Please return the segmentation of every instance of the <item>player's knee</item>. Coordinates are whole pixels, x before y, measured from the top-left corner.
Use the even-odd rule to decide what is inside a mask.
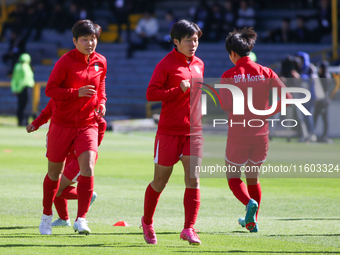
[[[152,185],[155,191],[159,192],[163,191],[163,190],[166,186],[167,185],[167,181],[159,180],[154,180]]]
[[[86,176],[93,176],[94,174],[94,167],[88,166],[82,169],[80,169],[80,171],[81,175]]]
[[[199,188],[199,179],[197,178],[188,178],[190,179],[186,179],[185,184],[186,184],[186,188],[196,189]]]
[[[48,174],[49,178],[53,181],[58,181],[60,179],[61,175],[60,173],[53,171],[49,171]]]

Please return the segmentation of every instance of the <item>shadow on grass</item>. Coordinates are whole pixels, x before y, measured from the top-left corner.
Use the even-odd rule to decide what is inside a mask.
[[[239,230],[222,232],[199,232],[199,234],[217,235],[226,235],[228,236],[232,234],[246,234],[248,235],[249,233],[250,232],[245,229],[244,231]]]
[[[0,235],[0,239],[11,238],[17,238],[21,239],[26,238],[43,238],[58,237],[77,238],[85,238],[86,236],[87,235],[82,235],[75,233],[71,232],[70,234],[58,234],[46,235],[42,235],[38,233],[34,233],[20,234],[21,235],[15,234],[4,234]],[[141,236],[144,234],[141,232],[136,232],[134,233],[91,233],[90,236],[118,236],[123,235],[121,236],[126,236],[133,235]],[[180,233],[174,232],[160,232],[156,234],[159,235],[179,234]],[[32,228],[37,228],[36,226]]]
[[[310,220],[323,221],[325,220],[330,221],[340,221],[340,218],[292,218],[290,219],[276,219],[274,220],[281,221],[306,221]]]
[[[283,234],[280,234],[276,235],[266,235],[269,237],[318,237],[322,236],[329,237],[336,237],[340,236],[340,234],[293,234],[289,235]]]
[[[209,251],[203,250],[205,251],[199,251],[195,250],[195,253],[228,253],[235,254],[239,253],[252,254],[262,254],[260,253],[269,254],[267,253],[272,254],[340,254],[340,250],[339,252],[329,251],[247,251],[240,250],[220,251]],[[175,251],[173,252],[180,253],[192,253],[192,251],[188,250],[182,250],[180,251]]]
[[[36,226],[12,226],[8,227],[0,227],[0,230],[8,230],[23,229],[33,229],[38,227]]]
[[[111,233],[92,233],[89,235],[143,235],[142,229],[141,232],[125,233],[127,232]],[[159,235],[164,235],[177,234],[181,234],[178,232],[156,232],[158,236]]]
[[[115,244],[109,244],[111,245],[105,244],[91,244],[77,245],[71,244],[73,245],[62,245],[36,244],[10,244],[0,245],[0,247],[5,248],[24,247],[28,247],[26,248],[33,247],[39,247],[44,248],[42,247],[57,248],[61,248],[66,247],[64,248],[73,247],[71,248],[77,247],[81,248],[88,247],[88,248],[95,247],[103,247],[108,248],[112,247],[119,248],[128,248],[126,247],[132,248],[136,247],[141,248],[149,248],[150,246],[151,245],[143,244],[124,244],[119,243]]]

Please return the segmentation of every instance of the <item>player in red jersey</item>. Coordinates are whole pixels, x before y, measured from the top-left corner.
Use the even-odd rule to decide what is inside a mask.
[[[192,78],[203,78],[204,69],[204,65],[203,61],[195,56],[198,45],[198,40],[202,34],[201,30],[195,23],[185,20],[180,20],[172,26],[170,34],[175,47],[172,51],[165,56],[156,66],[147,89],[146,96],[148,101],[162,101],[162,108],[155,141],[154,154],[154,178],[147,188],[145,193],[144,208],[144,215],[141,219],[145,241],[150,244],[156,244],[157,240],[153,225],[153,216],[161,193],[165,187],[171,175],[174,164],[181,160],[184,168],[185,176],[185,183],[186,187],[184,197],[185,219],[184,228],[180,236],[183,240],[187,240],[192,244],[200,244],[199,238],[195,232],[193,227],[196,221],[200,203],[199,178],[190,178],[190,164],[195,165],[201,165],[203,150],[203,146],[202,127],[200,121],[196,128],[190,128],[190,90]],[[197,94],[197,100],[200,100],[200,94]]]
[[[52,216],[52,205],[59,187],[60,177],[65,165],[65,160],[73,144],[80,168],[80,174],[77,187],[78,201],[78,212],[73,228],[81,234],[88,234],[91,232],[86,222],[85,217],[89,207],[93,192],[94,180],[94,168],[97,155],[98,145],[98,125],[96,121],[95,112],[97,110],[99,116],[104,117],[106,110],[105,105],[106,101],[105,86],[105,80],[107,67],[107,63],[105,57],[95,52],[97,44],[97,40],[100,35],[101,30],[100,26],[89,20],[80,20],[72,27],[74,49],[62,56],[56,63],[49,78],[45,91],[46,96],[53,98],[56,108],[53,112],[49,129],[47,143],[48,172],[44,180],[43,189],[43,216],[39,227],[40,233],[48,235],[52,233],[52,228],[51,224]]]
[[[244,100],[244,115],[238,115],[233,113],[233,100],[237,100],[237,96],[233,98],[230,89],[220,89],[220,94],[222,101],[222,106],[225,111],[230,112],[228,122],[229,126],[225,160],[227,169],[233,169],[227,172],[228,183],[231,190],[237,199],[247,206],[246,218],[239,218],[239,223],[251,232],[258,232],[257,215],[261,200],[261,186],[259,182],[259,168],[266,159],[269,139],[269,124],[268,117],[280,112],[280,100],[277,104],[278,106],[275,111],[265,116],[260,116],[253,113],[248,109],[247,100]],[[248,87],[253,89],[252,95],[253,105],[256,110],[270,110],[268,97],[271,89],[276,88],[279,96],[281,94],[281,88],[285,87],[275,72],[269,68],[265,67],[253,62],[248,55],[249,55],[255,43],[257,35],[252,28],[243,28],[242,30],[230,32],[226,39],[225,47],[228,53],[230,59],[235,66],[222,74],[221,84],[231,84],[241,89],[244,95],[250,96],[248,93]],[[240,179],[242,166],[246,166],[245,170],[247,185]],[[291,94],[287,93],[286,98],[292,98]],[[254,120],[258,121],[248,125],[249,121]]]
[[[60,184],[59,189],[54,201],[55,206],[59,216],[59,218],[52,223],[52,226],[71,226],[68,214],[67,201],[69,199],[78,199],[77,191],[76,187],[70,185],[78,182],[78,179],[80,174],[80,170],[77,158],[72,147],[66,159],[65,168],[60,180]],[[55,109],[55,105],[53,99],[50,99],[48,103],[41,113],[31,124],[27,125],[26,129],[28,133],[38,130],[40,126],[48,122],[52,115],[52,111]],[[104,118],[97,117],[96,119],[98,124],[98,146],[100,145],[105,133],[106,128],[107,124]],[[93,190],[93,195],[91,200],[91,204],[93,203],[97,196],[96,192]]]

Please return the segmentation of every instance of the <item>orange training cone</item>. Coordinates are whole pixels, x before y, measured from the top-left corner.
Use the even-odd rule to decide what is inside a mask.
[[[116,222],[113,226],[123,226],[128,227],[129,226],[127,222],[125,221],[120,221]]]

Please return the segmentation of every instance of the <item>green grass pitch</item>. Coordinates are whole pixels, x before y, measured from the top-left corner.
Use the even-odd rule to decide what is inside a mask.
[[[160,199],[154,218],[158,244],[151,246],[144,242],[140,225],[140,219],[143,213],[143,201],[145,189],[152,179],[153,173],[153,133],[140,133],[118,134],[107,132],[99,151],[99,157],[95,172],[95,191],[99,194],[87,216],[92,233],[88,236],[77,235],[70,227],[54,228],[52,236],[41,236],[38,229],[42,212],[42,182],[47,170],[47,161],[45,157],[45,140],[47,129],[43,128],[28,135],[24,128],[18,128],[9,124],[0,126],[0,254],[163,254],[317,254],[340,254],[340,187],[338,178],[265,178],[261,179],[263,195],[259,219],[259,233],[250,233],[238,225],[237,219],[245,215],[244,206],[231,194],[225,178],[209,178],[201,179],[201,207],[196,225],[202,242],[202,246],[194,247],[179,239],[184,219],[183,205],[184,179],[181,163],[176,165],[172,176]],[[339,164],[340,140],[335,140],[334,144],[300,144],[296,142],[287,143],[284,139],[274,139],[270,144],[268,163],[274,164],[307,163],[317,158]],[[76,214],[76,201],[69,201],[69,210],[72,223]],[[130,227],[112,227],[116,221],[127,221]]]

